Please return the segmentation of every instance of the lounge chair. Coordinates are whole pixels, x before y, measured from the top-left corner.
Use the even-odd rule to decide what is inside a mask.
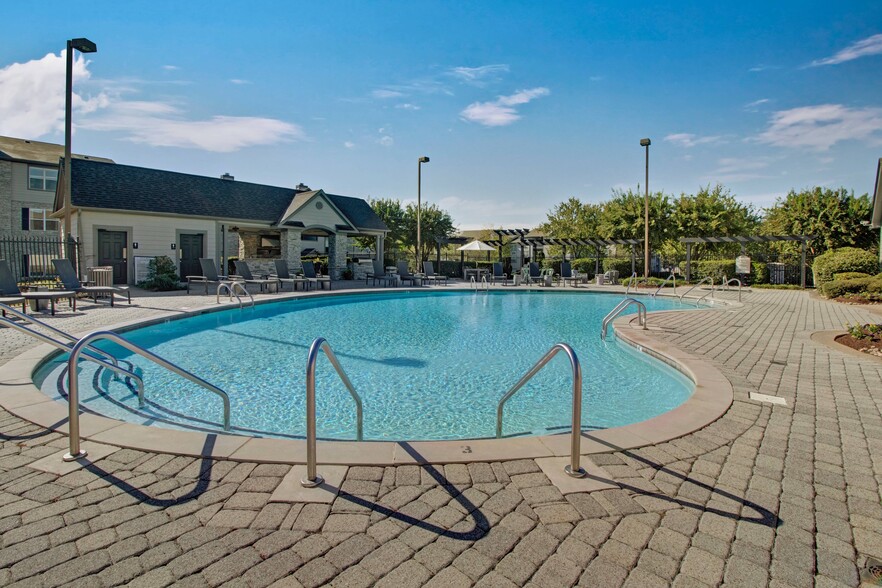
[[[537,262],[530,262],[529,264],[528,271],[525,276],[529,284],[536,283],[542,283],[544,280],[544,278]]]
[[[414,287],[419,281],[419,285],[422,286],[423,280],[422,276],[417,276],[409,272],[406,261],[400,261],[397,263],[398,273],[399,277],[402,283],[409,281]]]
[[[604,273],[602,277],[604,284],[617,285],[618,283],[619,272],[616,270],[611,270]]]
[[[366,274],[366,286],[369,280],[373,280],[373,285],[376,285],[377,281],[384,282],[388,285],[394,285],[396,279],[385,272],[382,260],[374,259],[372,262],[372,272]]]
[[[187,283],[187,292],[189,295],[192,284],[204,284],[205,290],[205,294],[208,294],[208,284],[217,284],[228,279],[227,276],[219,276],[217,270],[214,260],[207,258],[200,258],[199,261],[202,273],[202,275],[189,275],[185,276]]]
[[[245,284],[258,284],[261,292],[268,290],[271,288],[278,292],[279,282],[277,278],[262,279],[254,278],[246,261],[234,261],[237,274]]]
[[[84,293],[92,296],[93,302],[97,302],[97,296],[106,294],[109,295],[111,307],[114,307],[114,294],[126,294],[129,304],[131,304],[131,294],[128,288],[109,286],[85,286],[81,283],[73,266],[69,259],[53,259],[52,262],[57,272],[65,290],[80,293]]]
[[[566,286],[568,281],[572,282],[572,286],[576,287],[581,278],[576,275],[572,270],[570,262],[561,262],[561,272],[559,277],[561,281],[563,281],[564,286]]]
[[[281,288],[283,284],[287,282],[292,284],[292,291],[296,291],[298,284],[302,284],[305,291],[308,284],[308,280],[299,276],[291,276],[286,260],[280,259],[275,259],[274,264],[277,272],[270,277],[277,279]]]
[[[315,285],[321,284],[323,289],[325,284],[327,284],[329,290],[332,288],[330,276],[325,276],[317,275],[315,269],[313,262],[303,262],[302,264],[304,276],[307,280]]]
[[[503,285],[508,285],[508,281],[509,277],[503,270],[503,264],[500,262],[494,262],[492,268],[492,272],[490,276],[490,280],[491,284],[501,281]]]
[[[449,278],[445,275],[435,273],[434,270],[433,262],[429,261],[425,261],[423,264],[423,270],[424,278],[431,283],[437,283],[442,280],[446,285]]]
[[[26,302],[36,300],[48,300],[50,304],[51,314],[55,316],[55,301],[61,299],[68,299],[73,311],[76,311],[76,293],[72,291],[62,291],[54,290],[43,292],[30,292],[22,293],[6,260],[0,260],[0,302],[7,305],[11,305],[21,303],[24,312],[26,312]]]

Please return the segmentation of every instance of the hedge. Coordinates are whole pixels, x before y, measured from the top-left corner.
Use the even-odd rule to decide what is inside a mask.
[[[694,261],[691,265],[691,279],[697,281],[709,277],[713,278],[715,284],[721,284],[724,276],[728,279],[735,277],[735,264],[734,260],[728,260],[724,261]]]
[[[868,278],[872,277],[869,274],[861,272],[842,272],[833,274],[833,281],[846,280],[850,280],[860,278]]]
[[[882,295],[882,279],[874,277],[867,277],[865,278],[859,278],[840,280],[834,280],[826,282],[821,286],[820,291],[822,295],[828,298],[836,298],[851,294],[856,295]]]
[[[872,274],[877,271],[878,263],[876,256],[869,252],[861,249],[846,247],[831,250],[815,258],[812,268],[815,286],[819,288],[827,282],[833,280],[836,273],[853,272]]]

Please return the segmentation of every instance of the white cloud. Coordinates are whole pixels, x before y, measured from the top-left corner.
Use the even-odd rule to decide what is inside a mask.
[[[521,118],[514,106],[525,104],[539,97],[550,95],[550,90],[543,87],[538,87],[532,89],[520,90],[510,96],[501,96],[491,102],[475,102],[466,107],[460,114],[463,119],[481,124],[485,126],[505,126],[513,123]]]
[[[822,59],[813,61],[809,66],[835,65],[867,56],[882,54],[882,34],[877,34],[856,42],[846,48],[839,51],[832,56]]]
[[[850,140],[878,141],[882,128],[882,108],[850,108],[840,104],[827,104],[795,108],[776,112],[771,116],[768,128],[757,137],[758,142],[785,147],[801,147],[825,151],[838,142]]]
[[[664,137],[664,141],[671,142],[682,147],[689,148],[699,145],[717,143],[723,142],[721,136],[708,136],[700,137],[696,135],[688,133],[678,133],[676,134],[670,134]]]
[[[779,66],[773,66],[762,64],[758,65],[750,68],[749,67],[748,72],[756,73],[770,70],[779,69]]]
[[[49,53],[41,59],[20,63],[15,63],[0,69],[0,134],[28,138],[36,138],[53,133],[64,131],[64,107],[65,51],[57,55]],[[75,114],[74,121],[78,120],[81,114],[94,111],[106,104],[107,98],[104,94],[87,98],[75,92],[78,86],[89,79],[88,62],[80,55],[76,53],[73,65],[74,91],[72,105]]]
[[[178,66],[174,65],[164,65],[163,64],[162,69],[170,71],[174,71],[182,69]]]
[[[603,76],[595,75],[596,76],[591,76],[589,77],[589,81],[594,82],[598,82],[603,80],[604,78]]]
[[[396,98],[404,96],[404,93],[396,90],[384,89],[377,89],[372,92],[372,96],[375,98],[382,99]]]
[[[394,107],[397,109],[410,110],[416,111],[421,109],[421,107],[410,103],[404,103],[402,104],[398,104]]]
[[[350,141],[345,141],[343,144],[345,148],[350,149],[351,149],[355,148],[356,144]]]
[[[756,100],[749,103],[744,106],[744,110],[751,112],[756,112],[757,108],[762,105],[770,102],[770,99],[764,98],[762,99]]]
[[[391,136],[385,135],[381,137],[376,141],[380,144],[385,147],[390,147],[394,144],[394,140]]]
[[[736,182],[769,177],[766,171],[772,163],[772,159],[767,157],[747,158],[737,158],[731,157],[718,159],[718,167],[705,178],[709,181],[720,182]]]
[[[248,80],[242,79],[234,78],[229,80],[231,84],[240,85],[252,84],[252,82]]]
[[[451,68],[449,74],[465,83],[482,86],[486,81],[496,80],[500,79],[501,74],[510,72],[508,64],[494,64],[492,65],[486,65],[472,68],[463,66]]]
[[[189,120],[182,108],[165,101],[134,100],[127,98],[138,91],[129,81],[98,80],[90,81],[89,62],[77,54],[74,63],[74,90],[83,85],[100,86],[100,93],[87,98],[75,93],[73,97],[74,121],[78,128],[119,133],[127,140],[154,146],[192,148],[218,152],[229,152],[250,146],[271,144],[304,138],[303,131],[296,125],[275,119],[256,117],[215,116],[202,120]],[[64,123],[64,85],[59,83],[65,76],[65,57],[63,51],[60,55],[48,54],[44,58],[23,63],[16,63],[0,69],[0,134],[32,138],[62,132]]]

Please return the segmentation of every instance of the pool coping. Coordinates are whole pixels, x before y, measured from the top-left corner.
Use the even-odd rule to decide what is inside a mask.
[[[619,427],[582,432],[581,454],[586,455],[631,449],[673,440],[701,429],[723,416],[733,402],[733,388],[728,379],[713,365],[673,346],[650,337],[652,317],[685,311],[668,310],[648,313],[649,332],[638,327],[635,315],[621,316],[612,323],[616,336],[629,345],[668,364],[696,383],[693,395],[677,408],[647,420]],[[446,441],[318,441],[317,459],[320,464],[388,466],[415,464],[487,462],[569,456],[571,434],[567,432],[556,435]],[[306,441],[198,432],[139,425],[88,413],[80,413],[81,440],[152,452],[258,463],[304,464],[306,460]],[[59,350],[42,343],[9,360],[0,370],[0,406],[18,417],[55,432],[68,434],[68,404],[48,397],[34,386],[32,375],[40,364]],[[119,331],[234,308],[237,303],[201,307],[155,318],[126,321],[99,329]],[[379,292],[371,289],[348,289],[329,292],[303,293],[261,300],[258,304],[288,299]],[[415,288],[395,290],[422,292],[427,290]],[[621,294],[585,289],[581,292]]]

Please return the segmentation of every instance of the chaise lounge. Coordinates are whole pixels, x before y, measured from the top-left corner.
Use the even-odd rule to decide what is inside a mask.
[[[80,281],[70,261],[71,260],[63,259],[53,259],[52,262],[61,280],[65,290],[72,291],[78,293],[84,293],[93,297],[93,302],[97,302],[98,295],[109,295],[111,307],[114,307],[114,294],[126,294],[129,304],[131,304],[131,294],[128,288],[109,286],[84,286]]]
[[[26,312],[26,301],[49,301],[52,316],[55,316],[55,301],[62,299],[68,299],[73,312],[76,312],[76,293],[72,291],[61,291],[55,290],[43,292],[30,292],[22,293],[6,260],[0,260],[0,302],[7,305],[11,305],[21,303],[24,312]]]

